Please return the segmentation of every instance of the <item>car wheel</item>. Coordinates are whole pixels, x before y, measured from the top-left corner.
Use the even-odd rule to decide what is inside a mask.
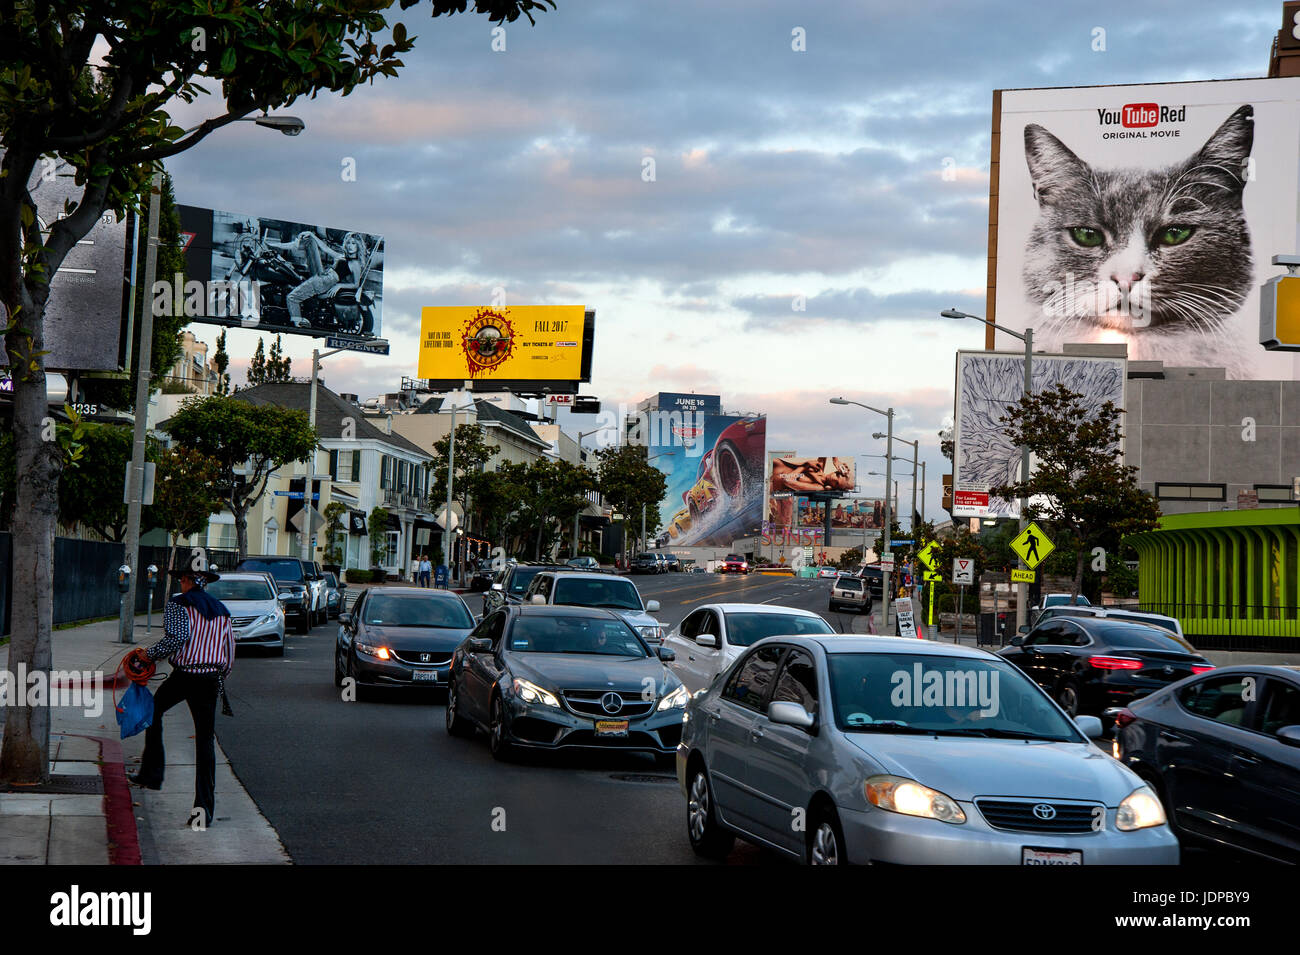
[[[345,676],[344,672],[339,665],[336,648],[334,656],[334,685],[338,688],[342,687]]]
[[[813,820],[808,830],[806,863],[810,865],[848,865],[842,829],[837,814],[832,807],[824,806],[813,810],[811,814]]]
[[[1061,708],[1072,718],[1079,714],[1079,692],[1077,684],[1072,681],[1066,681],[1057,690],[1056,699]]]
[[[514,748],[507,737],[508,731],[503,703],[499,693],[494,693],[490,707],[489,730],[489,745],[492,756],[496,759],[502,761],[508,761],[513,755]]]
[[[746,487],[744,462],[737,447],[730,441],[725,441],[718,448],[714,456],[713,467],[719,486],[738,506],[745,496]]]
[[[295,632],[299,635],[303,635],[308,634],[311,628],[310,618],[307,615],[303,615],[295,626]]]
[[[688,794],[687,815],[688,838],[695,853],[704,858],[719,860],[726,858],[734,844],[735,836],[721,827],[717,821],[716,811],[711,787],[703,763],[694,766],[690,777],[691,781]]]
[[[447,733],[453,737],[468,738],[474,735],[474,725],[459,714],[458,696],[454,679],[448,684],[445,714],[445,724]]]

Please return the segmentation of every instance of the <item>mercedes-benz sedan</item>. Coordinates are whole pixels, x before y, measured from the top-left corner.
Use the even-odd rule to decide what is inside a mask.
[[[506,607],[487,616],[453,655],[445,716],[448,734],[469,737],[478,727],[488,732],[492,756],[507,760],[517,748],[548,749],[572,748],[647,752],[671,764],[680,737],[687,692],[664,665],[673,652],[661,648],[654,652],[618,614],[605,609],[524,604]]]
[[[366,590],[359,595],[351,612],[340,613],[335,655],[334,675],[335,685],[340,687],[348,676],[355,680],[359,697],[362,690],[371,687],[446,687],[452,653],[474,626],[474,619],[461,597],[453,592],[411,587],[385,587]]]
[[[755,644],[709,689],[688,703],[677,759],[678,778],[686,798],[686,833],[697,854],[724,857],[736,836],[814,864],[870,863],[1075,865],[1118,864],[1176,864],[1180,851],[1157,795],[1140,778],[1089,742],[1102,733],[1099,719],[1085,716],[1073,721],[1038,687],[1008,662],[981,650],[900,638],[834,636],[773,637]]]
[[[274,655],[283,656],[285,644],[285,615],[283,603],[264,572],[227,572],[205,587],[205,592],[223,603],[229,611],[237,648],[258,647],[268,650]]]

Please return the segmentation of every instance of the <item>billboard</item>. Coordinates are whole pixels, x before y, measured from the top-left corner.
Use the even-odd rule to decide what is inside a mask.
[[[803,527],[824,527],[827,515],[829,515],[832,529],[859,530],[883,529],[883,515],[886,502],[882,499],[845,498],[829,500],[800,497],[798,501],[798,526]]]
[[[688,442],[668,437],[672,444],[650,444],[648,454],[666,477],[666,496],[660,508],[661,539],[674,546],[730,546],[735,539],[760,530],[763,519],[764,484],[763,478],[766,449],[766,418],[725,415],[702,416],[702,434]]]
[[[88,234],[73,247],[51,279],[49,296],[44,314],[45,367],[51,371],[114,371],[120,368],[123,357],[123,307],[126,299],[124,283],[129,242],[125,220],[119,221],[111,210],[105,212]],[[53,224],[65,215],[65,201],[77,205],[84,190],[75,184],[73,167],[65,162],[46,158],[38,162],[27,187],[37,207],[38,223],[44,238]],[[8,366],[8,358],[0,338],[0,366]]]
[[[1024,354],[959,351],[957,355],[953,438],[954,444],[953,517],[1019,518],[1019,502],[995,496],[991,489],[1019,481],[1021,454],[1000,419],[1024,392]],[[1040,355],[1035,352],[1032,363],[1032,391],[1037,394],[1061,384],[1084,396],[1087,408],[1100,408],[1107,400],[1124,409],[1127,361],[1117,358]]]
[[[203,288],[202,305],[193,318],[213,324],[250,327],[276,334],[373,339],[382,334],[384,240],[382,235],[189,206],[179,206],[187,272],[186,308],[189,315],[189,287]]]
[[[657,395],[657,410],[664,411],[696,412],[707,415],[717,415],[721,413],[720,395],[703,395],[680,393],[668,393],[662,392]]]
[[[1070,342],[1126,343],[1130,360],[1159,360],[1170,366],[1226,366],[1229,378],[1292,378],[1293,356],[1266,352],[1259,340],[1259,286],[1283,269],[1269,265],[1272,255],[1296,251],[1300,136],[1300,78],[1280,78],[1144,85],[1000,91],[995,100],[995,141],[999,143],[990,221],[996,225],[994,320],[1012,329],[1034,328],[1035,346],[1054,353]]]
[[[581,306],[518,306],[514,307],[460,306],[422,308],[417,375],[434,386],[461,387],[467,380],[491,390],[576,390],[577,383],[590,381],[591,353],[594,336],[594,313]]]

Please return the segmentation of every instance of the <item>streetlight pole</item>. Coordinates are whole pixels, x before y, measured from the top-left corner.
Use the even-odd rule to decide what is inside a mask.
[[[160,199],[163,181],[161,168],[156,168],[150,183],[149,226],[144,281],[147,302],[141,314],[139,351],[136,367],[136,396],[134,412],[132,458],[127,477],[127,525],[124,541],[123,563],[133,569],[138,562],[145,465],[145,455],[155,302],[153,287],[156,280]],[[138,573],[132,572],[127,579],[127,590],[120,609],[119,626],[119,643],[133,643],[134,620]],[[295,117],[262,116],[237,120],[276,129],[287,135],[296,135],[304,129],[303,121]],[[136,287],[133,280],[130,290],[130,309],[134,309]],[[133,244],[132,272],[138,255],[138,244]],[[182,132],[182,137],[200,127],[196,126]]]
[[[314,507],[312,500],[312,490],[315,476],[316,448],[310,451],[309,463],[304,476],[303,509],[302,507],[303,526],[300,544],[300,558],[306,563],[314,559],[310,544],[311,533],[309,508]],[[321,353],[313,347],[309,400],[309,427],[314,430],[316,423],[318,375],[321,360],[339,353],[345,349],[336,349]]]
[[[573,549],[572,556],[577,559],[578,556],[579,542],[580,530],[579,531],[581,511],[574,516]],[[582,451],[581,442],[583,438],[609,429],[609,425],[586,432],[579,432],[577,441],[579,453],[579,461],[580,467],[582,460]]]
[[[644,502],[642,506],[641,524],[640,547],[639,552],[644,552],[646,548],[645,544],[646,540],[646,533],[645,529],[646,517],[646,505]],[[657,454],[648,456],[646,462],[662,456],[674,456],[676,451],[668,451]]]
[[[444,565],[447,569],[448,584],[451,580],[452,568],[451,554],[452,546],[452,534],[450,525],[452,521],[452,504],[454,477],[454,465],[456,418],[457,412],[464,410],[473,410],[476,406],[472,403],[462,406],[453,406],[450,410],[452,416],[451,420],[448,467],[446,508],[444,512],[443,529]]]
[[[910,527],[917,513],[917,484],[919,440],[910,440],[899,437],[894,439],[906,444],[910,444],[913,448],[913,458],[911,516],[909,519],[909,527]],[[872,437],[878,439],[885,436],[879,433],[874,433]]]
[[[876,413],[885,415],[887,419],[887,431],[885,512],[883,516],[883,553],[890,553],[891,543],[891,527],[894,517],[889,499],[889,487],[892,481],[892,461],[893,427],[895,410],[891,407],[883,410],[858,402],[848,400],[841,397],[829,398],[830,403],[838,405],[855,405]],[[890,600],[892,570],[882,570],[882,605],[881,628],[882,633],[887,633],[888,616]]]
[[[1022,333],[1007,328],[987,319],[954,309],[946,309],[941,312],[941,316],[952,319],[973,319],[1023,341],[1025,346],[1023,395],[1027,398],[1032,395],[1032,368],[1033,328],[1028,328]],[[1022,581],[1016,585],[1017,598],[1016,621],[1017,630],[1027,623],[1028,585]],[[1020,477],[1022,483],[1029,480],[1030,454],[1028,445],[1022,445]],[[1027,514],[1027,497],[1022,494],[1020,500],[1019,528],[1023,532],[1028,523]],[[1018,562],[1021,570],[1028,569],[1022,557]]]

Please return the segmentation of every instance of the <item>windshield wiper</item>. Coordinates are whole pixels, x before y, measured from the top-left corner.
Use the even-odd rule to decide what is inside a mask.
[[[965,735],[989,738],[1030,740],[1038,740],[1062,742],[1070,741],[1064,738],[1049,736],[1027,731],[996,728],[950,728],[933,731],[939,734],[946,735]]]
[[[871,723],[858,725],[848,724],[847,731],[879,732],[884,732],[906,734],[932,735],[933,731],[912,726],[896,721],[879,721]]]

